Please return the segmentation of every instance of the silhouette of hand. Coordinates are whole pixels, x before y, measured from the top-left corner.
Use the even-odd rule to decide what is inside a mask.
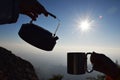
[[[103,54],[99,54],[94,52],[91,54],[91,58],[90,59],[93,65],[93,69],[97,71],[101,72],[110,76],[112,76],[110,77],[114,79],[117,78],[120,74],[119,75],[120,71],[120,70],[116,64],[109,58]]]
[[[21,1],[20,4],[19,9],[20,7],[20,13],[23,14],[24,14],[32,18],[32,20],[37,20],[35,19],[39,16],[38,15],[42,13],[47,17],[49,13],[47,11],[37,0],[19,0]]]

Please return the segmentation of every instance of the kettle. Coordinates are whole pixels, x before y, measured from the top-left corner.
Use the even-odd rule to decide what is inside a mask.
[[[47,51],[52,51],[55,45],[57,40],[59,39],[57,35],[56,37],[56,33],[60,24],[58,24],[57,28],[54,34],[47,30],[42,27],[35,24],[33,24],[32,20],[30,23],[22,24],[22,25],[18,33],[19,36],[25,41],[33,46],[34,46],[40,49]],[[54,16],[53,16],[54,18],[56,17]]]

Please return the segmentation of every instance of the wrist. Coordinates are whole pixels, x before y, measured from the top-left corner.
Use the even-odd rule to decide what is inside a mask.
[[[110,75],[113,80],[118,80],[119,77],[119,80],[120,80],[120,68],[117,66],[116,70],[115,68],[114,70],[111,75]]]
[[[114,77],[115,80],[120,80],[120,68],[118,68],[117,75],[115,76]]]
[[[119,77],[116,78],[116,80],[120,80],[120,74]]]
[[[19,1],[15,0],[11,0],[13,1],[12,4],[13,2],[12,7],[12,8],[11,12],[12,10],[11,15],[9,19],[9,22],[7,23],[15,23],[17,20],[19,16]]]

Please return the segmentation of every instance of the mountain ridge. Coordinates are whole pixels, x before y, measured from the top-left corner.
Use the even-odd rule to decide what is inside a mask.
[[[0,80],[39,80],[34,69],[33,65],[29,62],[15,55],[10,51],[2,47],[0,47]]]

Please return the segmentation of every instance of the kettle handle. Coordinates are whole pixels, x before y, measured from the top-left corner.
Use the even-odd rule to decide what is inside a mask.
[[[57,17],[53,14],[49,12],[48,13],[49,15],[56,19]]]
[[[56,34],[58,30],[58,29],[60,26],[60,22],[61,22],[59,18],[58,18],[54,15],[50,13],[48,14],[58,20],[58,22],[57,29],[56,27],[54,34],[53,32],[53,36],[56,36]],[[34,19],[30,20],[30,24],[32,24],[34,20],[32,20]]]
[[[56,29],[54,33],[54,37],[55,36],[57,32],[59,27],[60,27],[60,21],[57,17],[58,23],[58,24]]]

